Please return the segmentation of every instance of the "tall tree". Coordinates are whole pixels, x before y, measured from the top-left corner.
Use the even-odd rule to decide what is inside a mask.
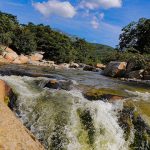
[[[142,18],[137,22],[132,22],[128,25],[122,29],[122,34],[120,34],[120,38],[119,36],[120,41],[119,45],[121,50],[123,50],[127,48],[133,48],[137,50],[141,53],[150,53],[150,37],[149,39],[150,35],[150,19]]]

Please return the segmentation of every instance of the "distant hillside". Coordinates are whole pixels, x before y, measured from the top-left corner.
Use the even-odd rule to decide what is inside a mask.
[[[44,55],[44,59],[52,60],[56,62],[56,63],[73,62],[89,64],[93,65],[98,62],[105,62],[103,58],[108,57],[107,55],[113,51],[113,48],[105,45],[89,43],[84,39],[82,39],[79,37],[67,34],[59,30],[54,29],[52,28],[48,25],[38,24],[38,25],[31,22],[27,24],[20,24],[18,20],[17,21],[17,16],[15,16],[11,14],[0,12],[0,44],[3,45],[7,46],[11,48],[16,52],[19,54],[29,54],[35,51],[41,51],[45,52]]]

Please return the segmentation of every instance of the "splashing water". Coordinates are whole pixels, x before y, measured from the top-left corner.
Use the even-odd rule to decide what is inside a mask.
[[[28,77],[6,76],[0,77],[0,78],[6,81],[11,86],[18,97],[16,103],[16,109],[17,114],[21,119],[25,126],[30,129],[39,140],[44,144],[46,149],[51,150],[115,150],[128,150],[129,143],[124,139],[124,132],[118,123],[117,114],[117,109],[121,109],[121,105],[107,103],[100,101],[89,101],[83,97],[81,91],[74,89],[70,91],[59,90],[55,90],[44,88],[43,89],[43,85],[49,80],[46,78],[32,78]]]

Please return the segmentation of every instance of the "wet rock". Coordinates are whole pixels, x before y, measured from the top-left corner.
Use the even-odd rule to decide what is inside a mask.
[[[104,75],[112,77],[122,77],[124,75],[126,68],[127,63],[125,62],[119,62],[113,61],[109,63],[104,70],[103,74],[104,72]]]
[[[1,80],[0,81],[0,100],[5,102],[12,110],[15,104],[15,102],[17,98],[13,91],[11,87],[9,86],[8,85],[5,81]]]
[[[59,75],[55,75],[51,74],[51,72],[53,69],[53,67],[46,67],[48,66],[44,67],[44,66],[39,67],[35,65],[36,66],[30,65],[19,65],[13,64],[10,64],[6,65],[0,65],[0,73],[2,76],[6,75],[8,76],[13,75],[22,76],[37,77],[42,77],[53,78],[64,79],[61,75],[61,78]]]
[[[79,66],[77,63],[71,62],[69,67],[72,68],[78,68]]]
[[[148,150],[150,147],[150,128],[145,122],[141,116],[139,112],[137,112],[136,108],[133,103],[126,103],[124,106],[123,110],[119,113],[119,120],[118,120],[120,125],[124,131],[125,140],[127,141],[130,140],[131,135],[134,129],[134,138],[131,143],[130,146],[131,149],[139,149]]]
[[[144,70],[135,70],[137,71],[132,71],[125,75],[127,78],[141,79],[143,78],[143,76]]]
[[[73,82],[69,80],[68,81],[64,80],[51,80],[44,86],[46,87],[56,89],[60,89],[67,90],[68,91],[72,89]]]
[[[106,65],[98,63],[96,64],[96,68],[99,68],[103,70],[106,68]]]
[[[96,72],[97,71],[95,67],[88,65],[87,65],[82,69],[85,71],[92,71]]]
[[[89,100],[105,100],[103,101],[107,100],[106,101],[108,100],[109,102],[113,102],[117,100],[121,100],[125,98],[124,94],[119,91],[110,89],[102,88],[100,89],[92,89],[85,92],[84,93],[85,98],[87,98]]]
[[[86,64],[82,63],[79,63],[79,68],[83,68],[87,65]]]

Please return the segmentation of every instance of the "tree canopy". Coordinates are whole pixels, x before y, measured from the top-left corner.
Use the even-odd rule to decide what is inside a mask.
[[[31,22],[27,24],[21,24],[17,21],[17,17],[13,15],[1,12],[0,13],[0,44],[7,46],[8,46],[14,50],[19,54],[24,53],[22,54],[27,54],[31,53],[35,51],[41,51],[45,52],[44,57],[46,59],[54,60],[54,61],[58,63],[75,61],[78,62],[90,64],[96,63],[100,59],[100,55],[101,51],[106,50],[108,47],[104,45],[97,44],[97,45],[90,43],[83,39],[79,38],[74,38],[61,32],[52,29],[50,26],[41,24],[36,25]],[[113,48],[109,47],[109,49],[113,50]],[[100,50],[100,53],[97,52]]]
[[[150,19],[142,18],[137,22],[132,22],[123,28],[119,38],[120,39],[119,48],[122,50],[129,48],[133,48],[142,54],[145,53],[146,53],[150,54]]]

